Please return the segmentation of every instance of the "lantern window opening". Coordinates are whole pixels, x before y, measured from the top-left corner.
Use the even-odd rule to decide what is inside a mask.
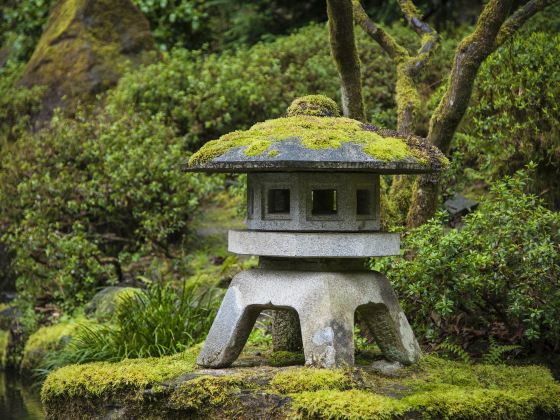
[[[336,215],[338,211],[337,194],[337,189],[313,189],[311,192],[312,210],[311,214],[314,216],[319,215]]]
[[[267,213],[274,215],[288,215],[290,212],[290,189],[285,189],[276,188],[268,190],[267,205]]]
[[[372,195],[370,189],[356,189],[356,215],[372,215]]]

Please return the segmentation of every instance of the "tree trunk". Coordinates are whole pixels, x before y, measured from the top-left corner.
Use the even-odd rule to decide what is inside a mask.
[[[353,15],[353,8],[351,0],[327,0],[327,10],[329,21],[330,42],[332,55],[333,55],[341,80],[342,105],[344,116],[356,119],[360,121],[365,121],[365,116],[362,92],[360,64],[355,43]]]
[[[448,87],[430,121],[428,140],[439,148],[444,154],[448,155],[453,137],[468,107],[478,69],[483,62],[496,48],[496,39],[501,27],[508,15],[512,4],[512,0],[491,0],[485,6],[478,20],[474,31],[458,45],[448,83]],[[411,207],[409,211],[408,220],[409,227],[419,226],[433,216],[437,209],[438,189],[438,180],[428,176],[420,176],[414,189]]]
[[[301,351],[303,347],[300,324],[298,316],[294,309],[288,310],[277,310],[273,311],[273,324],[272,337],[273,351],[285,351],[296,352]]]

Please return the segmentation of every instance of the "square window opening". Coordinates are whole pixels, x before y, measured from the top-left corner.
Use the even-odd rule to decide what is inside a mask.
[[[270,189],[268,192],[268,205],[267,210],[269,214],[290,214],[290,189]]]
[[[372,215],[371,194],[370,190],[364,189],[358,189],[356,192],[357,205],[356,210],[357,208],[357,215]]]
[[[312,190],[311,194],[312,204],[312,215],[333,215],[337,214],[337,191],[333,189],[318,189],[316,190]]]

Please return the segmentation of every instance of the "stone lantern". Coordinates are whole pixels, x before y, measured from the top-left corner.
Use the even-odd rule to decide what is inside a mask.
[[[267,309],[294,309],[299,317],[306,364],[323,367],[352,366],[354,362],[353,327],[356,312],[366,324],[387,360],[410,364],[419,359],[419,346],[389,282],[383,274],[366,269],[366,260],[371,257],[399,255],[400,235],[380,231],[380,174],[431,173],[439,170],[447,163],[440,151],[421,138],[379,128],[340,116],[336,102],[323,96],[315,95],[296,99],[288,109],[287,116],[257,124],[248,130],[230,133],[206,144],[190,158],[189,171],[247,173],[247,230],[229,230],[228,249],[233,253],[259,256],[258,268],[242,272],[233,278],[198,358],[199,366],[213,368],[226,367],[234,362],[244,346],[260,312]]]

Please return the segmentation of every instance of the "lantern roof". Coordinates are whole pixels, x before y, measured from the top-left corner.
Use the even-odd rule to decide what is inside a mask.
[[[439,149],[423,138],[377,127],[349,118],[341,117],[337,104],[331,99],[321,95],[312,95],[296,99],[289,107],[286,116],[258,123],[247,130],[231,132],[207,143],[190,157],[188,171],[209,172],[230,172],[318,171],[365,172],[386,174],[429,173],[440,171],[449,163]]]

